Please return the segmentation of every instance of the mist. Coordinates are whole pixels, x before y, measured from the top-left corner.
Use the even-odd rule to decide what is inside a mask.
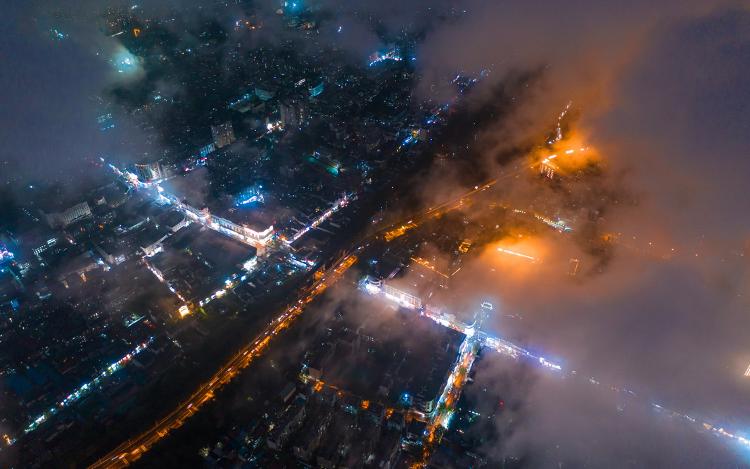
[[[354,60],[407,32],[420,36],[416,49],[419,98],[440,100],[433,87],[460,72],[476,75],[483,69],[490,72],[466,100],[467,121],[479,113],[492,116],[466,140],[474,147],[464,163],[493,178],[573,144],[588,146],[597,157],[584,165],[589,172],[557,187],[534,175],[502,182],[482,203],[466,208],[461,215],[476,220],[485,218],[483,206],[492,201],[570,219],[573,233],[520,231],[474,249],[450,284],[450,291],[431,300],[467,319],[482,300],[491,299],[497,306],[487,331],[545,352],[565,366],[605,382],[634,389],[646,404],[656,402],[705,420],[743,430],[750,421],[749,383],[743,373],[750,361],[747,247],[750,199],[745,180],[750,171],[750,86],[750,10],[740,2],[670,1],[496,2],[473,0],[456,5],[449,2],[322,2],[316,6],[331,15],[320,24],[314,40],[348,51]],[[112,109],[116,127],[104,134],[96,125],[102,110],[99,94],[141,76],[124,77],[113,68],[112,56],[123,46],[97,29],[94,14],[59,23],[70,38],[51,41],[48,30],[57,19],[43,16],[37,5],[13,4],[0,20],[5,33],[0,52],[10,73],[0,76],[6,120],[0,164],[13,171],[12,184],[25,184],[34,179],[57,179],[75,185],[99,156],[132,162],[164,150],[118,109]],[[496,456],[540,452],[545,446],[565,439],[563,454],[531,461],[542,467],[559,457],[575,466],[596,465],[623,453],[619,434],[602,435],[607,425],[581,423],[580,415],[625,420],[624,429],[649,428],[628,438],[634,448],[654,448],[652,439],[690,442],[694,435],[657,421],[652,413],[636,411],[621,418],[605,410],[615,403],[563,389],[546,378],[524,378],[517,389],[519,407],[527,409],[509,436],[504,422],[497,422],[503,445]],[[435,165],[419,185],[419,198],[426,207],[473,187],[461,169]],[[288,36],[270,1],[261,5],[259,34],[230,36],[246,45],[283,42]],[[572,104],[562,140],[551,147],[543,143],[568,102]],[[536,264],[503,257],[496,248],[505,242],[541,259]],[[652,462],[660,464],[690,464],[673,444]],[[477,367],[489,379],[519,372],[494,363]],[[445,266],[450,254],[430,245],[422,254]],[[598,434],[596,457],[575,440]],[[546,396],[561,394],[564,405],[531,406]],[[375,308],[367,302],[347,297],[335,299],[354,308]],[[158,82],[158,88],[180,94],[178,83]],[[570,259],[580,260],[581,273],[568,275]],[[159,12],[159,2],[144,6],[144,12]]]

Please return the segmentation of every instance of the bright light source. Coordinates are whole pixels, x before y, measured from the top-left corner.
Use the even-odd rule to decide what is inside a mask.
[[[183,318],[190,314],[191,312],[188,306],[186,305],[182,305],[179,309],[178,311],[180,315],[181,318]]]
[[[120,47],[111,60],[118,73],[131,75],[137,73],[140,69],[140,60],[123,47]]]
[[[498,247],[496,251],[500,252],[518,257],[524,258],[532,261],[536,263],[537,259],[531,256],[515,251]]]

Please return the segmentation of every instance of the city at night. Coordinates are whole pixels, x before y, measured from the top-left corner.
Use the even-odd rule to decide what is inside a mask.
[[[0,468],[321,468],[325,469],[750,468],[750,32],[750,5],[740,0],[577,0],[573,2],[512,0],[30,0],[8,2],[0,19],[0,103]]]

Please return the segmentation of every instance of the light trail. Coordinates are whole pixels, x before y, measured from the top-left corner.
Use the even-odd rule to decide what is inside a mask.
[[[524,258],[533,262],[537,262],[537,258],[531,256],[520,252],[499,247],[498,246],[497,251],[503,253],[522,258]]]
[[[172,430],[178,428],[206,402],[213,398],[215,391],[235,377],[240,370],[246,367],[265,350],[273,336],[287,327],[303,310],[306,305],[342,276],[348,268],[356,262],[356,256],[350,255],[337,264],[328,278],[324,275],[308,291],[305,297],[269,324],[264,333],[242,349],[207,382],[198,388],[190,397],[146,432],[125,442],[90,466],[91,468],[108,467],[125,467],[139,458]],[[167,193],[156,183],[143,183],[132,173],[120,170],[110,163],[109,167],[129,185],[135,189],[143,187],[149,189],[148,193],[160,202],[173,204],[191,219],[236,239],[236,233],[221,228],[220,223],[228,221],[211,216],[207,217],[194,208],[181,203],[177,198]],[[485,190],[495,184],[499,179],[495,179],[462,195],[454,207],[447,207],[456,201],[449,201],[427,210],[423,216],[427,218],[441,215],[445,207],[451,210],[462,205],[463,198]],[[350,201],[346,195],[312,224],[295,234],[290,244],[321,223]],[[437,122],[439,114],[448,109],[444,105],[433,115],[431,124]],[[272,236],[274,227],[270,227],[268,232],[258,234]],[[155,270],[150,269],[156,276],[162,280]],[[269,133],[276,129],[268,127]],[[259,244],[265,244],[265,237]],[[409,226],[404,232],[413,227]]]
[[[290,245],[306,234],[309,231],[316,228],[342,208],[347,206],[351,200],[351,196],[347,194],[335,201],[333,205],[311,223],[298,231],[291,239],[285,242]]]
[[[426,440],[429,445],[439,442],[443,431],[448,429],[450,422],[455,411],[455,407],[472,366],[476,358],[480,344],[474,336],[467,335],[459,348],[459,352],[458,357],[442,391],[437,401],[436,407],[430,415],[429,421],[426,430]]]
[[[431,208],[416,217],[412,217],[408,222],[399,222],[393,223],[375,233],[375,236],[384,232],[386,242],[401,236],[427,219],[438,217],[447,212],[461,206],[463,199],[494,186],[499,180],[519,174],[521,169],[486,182],[481,186],[477,186],[458,197]],[[577,376],[576,370],[564,373],[561,365],[552,362],[506,340],[489,336],[481,331],[482,344],[514,359],[525,358],[545,369],[567,376]],[[698,425],[698,430],[706,430],[727,441],[733,441],[741,444],[750,449],[750,439],[738,434],[727,431],[723,426],[715,425],[705,422],[699,423],[695,417],[668,409],[656,404],[650,404],[654,409],[671,416],[681,418],[684,422]],[[443,313],[429,305],[425,305],[419,308],[420,313],[443,326],[465,333],[470,326],[455,320],[454,316]],[[573,230],[561,219],[556,222],[534,213],[535,218],[550,226],[563,232]],[[383,293],[381,286],[368,283],[362,286],[369,295],[377,295]],[[558,154],[553,154],[530,166],[531,169],[543,166],[558,158]],[[626,387],[609,386],[610,390],[636,397],[635,393]],[[563,156],[587,151],[587,147],[565,149]],[[402,306],[406,306],[397,298],[383,294],[387,298]],[[600,382],[592,377],[587,380],[592,385],[601,386]],[[750,377],[750,365],[745,374]],[[424,467],[419,462],[416,467]],[[521,255],[532,260],[531,256]],[[515,210],[520,213],[526,213],[525,211]]]
[[[381,229],[376,235],[382,231],[385,242],[389,242],[403,235],[407,232],[417,227],[422,223],[430,219],[438,218],[444,214],[459,208],[463,206],[465,200],[496,185],[500,181],[515,177],[522,173],[527,167],[520,167],[514,170],[476,186],[456,197],[429,208],[420,214],[405,221],[397,222],[391,224]],[[543,222],[558,230],[567,231],[572,230],[561,219],[556,222],[550,220],[551,223],[547,223],[546,219],[538,218]],[[538,167],[542,168],[546,165],[551,165],[550,160],[556,159],[559,155],[553,154],[530,166],[531,170]],[[580,147],[580,148],[566,150],[565,154],[587,151],[588,147]]]
[[[386,242],[390,242],[390,241],[403,235],[408,231],[412,229],[417,227],[418,225],[410,221],[398,227],[388,231],[384,234],[384,238]]]
[[[459,320],[452,314],[446,313],[431,305],[422,305],[420,300],[418,309],[412,304],[407,304],[397,296],[392,294],[387,294],[386,289],[392,287],[377,284],[366,279],[359,283],[366,293],[376,296],[380,295],[384,298],[408,309],[417,309],[421,315],[430,319],[444,327],[449,328],[468,336],[477,336],[481,344],[499,352],[514,359],[524,358],[547,369],[555,371],[561,371],[563,367],[550,361],[544,357],[533,353],[526,349],[501,338],[490,336],[483,331],[475,331],[475,327]],[[404,292],[404,295],[411,295]]]
[[[544,216],[535,213],[533,216],[538,220],[547,225],[561,232],[565,232],[572,231],[572,229],[565,221],[561,219],[553,220]]]
[[[345,257],[332,269],[306,290],[301,299],[268,324],[264,331],[251,342],[242,348],[206,382],[201,385],[185,400],[148,430],[122,444],[94,463],[88,468],[121,468],[129,465],[138,459],[173,430],[181,427],[187,419],[193,415],[204,405],[212,399],[217,391],[236,377],[240,371],[247,367],[265,352],[272,339],[289,326],[300,316],[306,306],[342,277],[345,272],[357,261],[357,255],[350,255]]]
[[[551,161],[558,158],[559,154],[553,154],[544,158],[539,162],[531,166],[532,170],[535,166],[539,166],[540,173],[546,177],[550,179],[554,177],[555,172],[561,169],[555,164]],[[581,147],[579,148],[571,148],[564,151],[562,155],[570,155],[578,152],[583,153],[589,149],[586,147]]]
[[[145,256],[142,259],[142,260],[150,272],[163,284],[179,299],[183,302],[187,301],[176,289],[169,284],[159,270],[157,269],[148,262]]]
[[[116,361],[112,363],[90,381],[85,383],[77,388],[60,401],[33,419],[24,429],[24,434],[30,433],[37,429],[40,425],[47,421],[62,410],[70,406],[89,394],[101,384],[104,379],[109,377],[121,369],[126,365],[136,356],[148,347],[154,341],[153,337],[149,338]],[[16,439],[9,438],[5,440],[11,445]]]
[[[488,347],[515,360],[523,359],[544,369],[571,379],[582,378],[591,385],[633,398],[638,398],[637,394],[627,387],[610,385],[605,385],[593,377],[584,377],[574,370],[564,371],[562,366],[513,343],[501,338],[491,336],[483,331],[475,331],[474,327],[457,320],[452,314],[443,313],[439,309],[425,305],[419,309],[420,314],[434,321],[442,326],[453,329],[466,335],[465,342],[472,338],[479,345]],[[648,405],[656,411],[669,417],[677,419],[698,431],[707,431],[727,442],[739,443],[744,447],[750,449],[750,439],[736,432],[730,432],[722,425],[699,421],[696,417],[685,413],[669,409],[655,402]],[[417,463],[413,467],[425,467],[432,443],[439,434],[437,430],[437,425],[441,425],[445,422],[449,423],[450,418],[441,415],[440,419],[431,423],[426,434],[426,444],[422,462]],[[383,293],[384,287],[371,282],[362,282],[363,291],[371,295],[380,295],[388,300],[396,301]],[[456,366],[449,377],[448,382],[440,399],[444,402],[443,396],[451,383],[455,381]],[[460,357],[457,364],[463,361]]]
[[[221,287],[209,296],[199,301],[198,306],[202,308],[214,300],[224,297],[229,291],[234,289],[241,283],[247,280],[250,274],[254,271],[258,264],[257,257],[253,257],[243,263],[241,272],[233,273],[226,279]]]
[[[385,52],[378,51],[370,55],[368,65],[370,67],[383,62],[388,61],[401,62],[403,59],[398,50],[394,46],[392,48]]]
[[[451,199],[436,206],[431,207],[417,216],[404,222],[397,222],[381,229],[378,233],[383,232],[384,239],[388,242],[403,235],[408,231],[419,226],[424,221],[434,218],[438,218],[444,214],[463,206],[464,200],[495,185],[501,178],[496,178],[480,186],[476,186],[472,189],[455,198]],[[522,169],[509,173],[505,174],[502,179],[514,176],[522,171]]]
[[[434,264],[427,260],[420,257],[411,257],[410,259],[417,264],[443,277],[447,279],[451,277],[450,276],[438,270]]]
[[[411,466],[415,468],[426,467],[434,447],[440,443],[443,433],[448,429],[467,378],[478,352],[480,345],[472,335],[467,335],[460,347],[458,357],[437,401],[435,409],[429,414],[424,436],[424,443],[421,461]]]
[[[181,319],[186,317],[192,313],[190,306],[184,296],[177,291],[164,277],[162,273],[152,265],[147,259],[148,256],[143,256],[142,260],[148,269],[160,282],[166,286],[168,290],[184,303],[178,308],[178,314]]]
[[[555,137],[547,141],[547,144],[553,144],[563,139],[562,130],[562,121],[570,109],[572,105],[572,101],[568,101],[565,107],[558,117],[556,126],[555,131]]]
[[[576,153],[582,153],[587,151],[589,147],[580,147],[578,148],[570,148],[564,151],[564,155],[568,155]],[[553,154],[548,156],[541,160],[541,163],[544,164],[548,163],[552,160],[558,158],[559,154]]]
[[[416,216],[414,216],[405,221],[395,222],[379,230],[375,235],[382,232],[384,239],[388,242],[403,235],[407,232],[417,227],[422,223],[430,219],[438,218],[444,214],[464,206],[465,200],[494,186],[499,182],[520,175],[528,167],[522,166],[485,182],[480,185],[477,185],[456,197],[429,208],[425,211]],[[532,164],[529,168],[533,169],[550,164],[550,160],[556,159],[559,155],[553,154],[536,163]],[[589,148],[583,147],[576,149],[568,149],[565,154],[585,151]],[[549,226],[560,229],[560,223],[565,223],[561,221]],[[569,230],[563,228],[564,232]]]

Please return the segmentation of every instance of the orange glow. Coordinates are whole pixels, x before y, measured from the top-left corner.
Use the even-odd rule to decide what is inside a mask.
[[[179,308],[178,312],[181,318],[183,318],[189,315],[191,312],[190,307],[189,309],[188,305],[183,305]]]
[[[244,26],[244,28],[250,30],[254,30],[258,29],[259,26],[255,24],[248,20],[240,20],[236,22],[236,27],[239,28]]]
[[[491,264],[496,264],[499,260],[503,265],[534,264],[538,264],[542,261],[549,248],[548,242],[541,238],[526,236],[522,234],[518,234],[514,236],[510,236],[489,245],[488,251],[494,254],[490,255]]]
[[[576,171],[600,160],[598,153],[586,143],[588,140],[582,132],[574,130],[563,139],[554,143],[551,148],[547,148],[539,151],[531,155],[532,168],[538,168],[546,177],[552,177],[557,173],[566,173]]]
[[[458,248],[459,252],[463,253],[467,253],[472,244],[470,240],[466,239],[461,242]]]
[[[137,28],[133,28],[132,33],[133,31],[133,36],[137,38],[138,37],[139,37],[141,33],[141,29],[136,27]]]
[[[449,276],[444,273],[439,271],[434,264],[427,260],[420,257],[411,257],[411,260],[417,264],[447,279]]]
[[[403,235],[408,231],[418,226],[411,221],[407,223],[385,233],[384,238],[386,242],[390,242],[390,241]]]
[[[361,407],[363,410],[367,410],[369,408],[370,404],[369,400],[363,400],[361,403]]]

